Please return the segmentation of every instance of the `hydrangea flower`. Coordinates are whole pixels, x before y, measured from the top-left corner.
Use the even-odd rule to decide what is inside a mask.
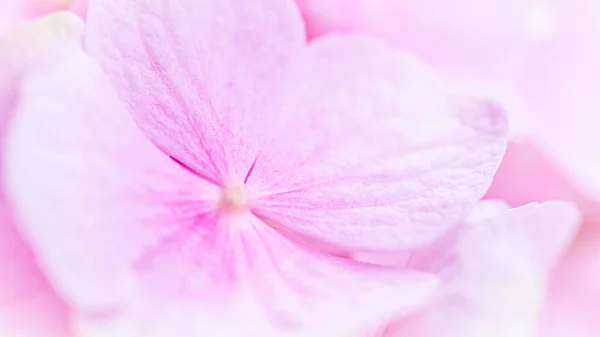
[[[310,38],[314,38],[329,33],[361,32],[386,40],[396,46],[419,56],[438,71],[452,86],[471,92],[480,92],[493,97],[511,112],[511,132],[517,135],[533,136],[558,163],[572,179],[580,180],[586,192],[599,201],[600,175],[595,127],[600,121],[596,112],[600,103],[595,88],[598,87],[600,48],[596,42],[600,37],[600,6],[597,1],[578,0],[574,1],[485,1],[463,0],[440,1],[350,0],[295,0],[303,12]]]
[[[360,32],[384,39],[397,47],[419,55],[443,75],[453,86],[472,92],[481,92],[491,95],[509,108],[512,133],[526,135],[526,143],[516,139],[512,144],[488,196],[505,200],[515,207],[534,201],[564,199],[576,202],[583,213],[583,229],[567,257],[552,277],[548,303],[545,309],[548,313],[542,327],[545,335],[599,334],[600,326],[592,319],[597,311],[598,296],[595,289],[587,280],[594,279],[600,269],[594,243],[598,244],[600,219],[600,166],[596,127],[600,121],[596,112],[600,106],[598,89],[600,48],[596,42],[600,37],[598,1],[483,1],[463,0],[441,1],[348,0],[297,0],[305,19],[309,36],[315,38],[328,33]],[[406,260],[406,256],[395,256],[395,262]]]
[[[492,103],[456,96],[433,77],[430,71],[415,59],[384,44],[361,36],[325,38],[307,45],[301,18],[291,0],[203,0],[170,2],[98,0],[89,2],[84,52],[77,44],[64,44],[47,62],[32,70],[25,81],[7,141],[5,179],[23,230],[60,293],[82,313],[81,334],[85,336],[172,336],[216,333],[220,336],[340,335],[390,315],[407,313],[424,304],[436,288],[436,277],[428,273],[369,265],[339,257],[341,253],[355,250],[382,251],[417,248],[432,242],[456,225],[476,204],[488,187],[505,148],[506,124],[504,113]]]

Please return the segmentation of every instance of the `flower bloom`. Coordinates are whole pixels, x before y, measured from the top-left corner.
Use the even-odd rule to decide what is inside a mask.
[[[597,95],[600,49],[596,42],[600,36],[597,1],[482,1],[458,0],[443,2],[424,1],[362,0],[297,0],[306,22],[309,36],[315,38],[328,33],[360,32],[384,39],[397,47],[418,55],[435,68],[452,86],[471,92],[481,92],[491,95],[510,108],[512,133],[534,136],[536,143],[514,140],[487,197],[504,199],[512,206],[553,199],[573,200],[583,212],[583,228],[564,260],[553,274],[543,319],[541,333],[545,336],[583,336],[598,334],[600,327],[592,318],[597,311],[597,290],[587,280],[594,279],[600,269],[595,246],[600,242],[597,228],[600,223],[600,180],[597,141],[598,109],[600,102]]]
[[[214,330],[221,336],[260,336],[288,334],[335,335],[353,332],[388,315],[408,313],[423,305],[435,292],[438,278],[430,272],[368,265],[337,256],[348,251],[412,250],[434,242],[461,221],[484,194],[504,152],[506,132],[505,114],[490,102],[456,96],[436,80],[422,63],[377,41],[358,36],[326,38],[307,45],[300,15],[292,2],[276,0],[184,1],[175,2],[98,0],[89,2],[84,52],[77,43],[66,43],[25,77],[6,141],[5,181],[21,227],[60,294],[80,313],[78,325],[82,336],[153,336],[198,335]]]

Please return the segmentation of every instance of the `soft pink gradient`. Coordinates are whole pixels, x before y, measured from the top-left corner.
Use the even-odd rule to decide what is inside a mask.
[[[397,320],[376,333],[366,336],[399,337],[508,337],[537,337],[539,318],[544,306],[544,293],[547,277],[564,251],[579,226],[579,213],[573,205],[561,202],[548,202],[540,204],[531,204],[510,210],[502,202],[488,201],[482,203],[460,227],[430,247],[412,254],[408,267],[434,273],[442,279],[438,298],[427,307],[410,316]]]
[[[296,0],[305,18],[307,32],[310,39],[332,32],[345,34],[352,32],[365,33],[384,40],[401,49],[416,55],[435,70],[454,90],[490,97],[499,102],[511,113],[510,127],[513,133],[527,126],[525,119],[519,115],[522,108],[518,95],[518,83],[525,60],[525,52],[532,41],[536,41],[543,35],[539,0],[419,0]]]
[[[564,199],[576,202],[583,215],[583,226],[576,239],[557,268],[553,271],[542,323],[541,337],[591,337],[600,333],[600,323],[597,319],[597,314],[600,310],[600,293],[596,282],[600,276],[600,202],[584,182],[571,179],[576,175],[569,173],[567,168],[554,161],[547,151],[531,140],[521,139],[511,142],[493,183],[486,197],[491,198],[502,198],[514,206],[522,205],[537,200]]]
[[[393,314],[403,315],[423,305],[435,291],[438,279],[429,273],[363,264],[313,249],[312,241],[348,250],[379,251],[416,248],[434,241],[463,219],[485,193],[505,149],[506,123],[503,112],[492,103],[453,96],[414,58],[366,37],[328,38],[306,45],[301,18],[292,1],[271,0],[189,1],[176,2],[97,0],[89,3],[85,53],[75,44],[63,45],[52,60],[32,71],[25,82],[7,144],[6,176],[14,205],[24,220],[22,227],[61,294],[80,309],[104,320],[83,320],[79,326],[83,336],[183,336],[218,330],[220,336],[277,336],[294,333],[335,336],[351,332]]]
[[[547,299],[547,303],[542,318],[542,324],[541,337],[596,337],[600,332],[600,323],[597,318],[600,311],[600,290],[598,286],[598,279],[600,279],[600,231],[598,227],[599,222],[587,223],[582,231],[559,266],[554,272],[550,286],[550,295]]]
[[[5,193],[4,182],[0,186],[0,336],[13,337],[71,337],[68,309],[63,301],[57,296],[43,273],[33,252],[22,237]],[[30,22],[0,40],[0,104],[0,139],[4,145],[7,130],[11,125],[14,107],[17,102],[17,95],[19,84],[25,72],[42,59],[49,49],[59,41],[67,39],[76,41],[80,38],[83,29],[81,21],[67,13],[59,13]],[[4,153],[2,153],[4,168]]]
[[[528,131],[536,135],[548,150],[548,154],[571,172],[573,177],[581,181],[596,193],[600,193],[600,152],[598,145],[600,138],[597,127],[600,123],[600,96],[597,91],[600,86],[600,25],[600,2],[593,0],[566,1],[562,0],[551,0],[548,5],[550,33],[547,38],[529,48],[519,87],[525,107],[525,111],[529,116]]]
[[[600,124],[600,97],[596,89],[600,84],[600,43],[600,2],[593,0],[527,0],[523,1],[465,0],[440,1],[380,0],[296,0],[304,15],[309,35],[312,39],[327,33],[362,32],[385,40],[397,47],[417,55],[434,68],[453,89],[488,95],[501,103],[510,113],[511,130],[515,134],[533,135],[549,149],[549,154],[566,166],[573,175],[600,189],[600,152],[597,147],[598,140],[596,126]]]
[[[542,334],[554,336],[600,335],[600,323],[589,318],[599,312],[597,288],[591,280],[596,279],[600,268],[599,262],[600,230],[600,152],[598,145],[600,67],[600,3],[592,0],[504,1],[480,1],[466,0],[442,1],[350,0],[297,0],[305,19],[310,38],[329,33],[361,32],[383,39],[397,47],[416,54],[438,71],[452,88],[490,95],[509,108],[512,133],[527,135],[530,140],[516,140],[510,147],[487,197],[504,199],[514,206],[553,199],[573,200],[583,212],[584,226],[566,257],[553,274]],[[409,254],[398,254],[394,259],[397,264],[408,259]],[[364,260],[378,259],[368,255],[358,257]]]

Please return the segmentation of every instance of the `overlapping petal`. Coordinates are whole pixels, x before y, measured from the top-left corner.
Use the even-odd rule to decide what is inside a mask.
[[[7,175],[14,202],[25,221],[24,228],[59,289],[85,313],[102,313],[104,317],[114,317],[119,330],[108,330],[108,336],[147,334],[170,337],[174,330],[192,334],[200,329],[227,329],[226,320],[233,319],[237,324],[230,327],[232,336],[244,331],[260,337],[270,331],[308,333],[339,333],[352,328],[338,323],[344,317],[353,317],[353,326],[363,326],[385,315],[404,312],[422,304],[435,288],[435,279],[423,273],[375,268],[310,251],[286,238],[249,213],[239,218],[223,217],[207,210],[220,200],[216,187],[192,174],[160,151],[137,128],[99,67],[74,45],[63,45],[56,59],[31,72],[23,87],[21,103],[16,111],[7,152]],[[242,301],[250,297],[252,305],[265,313],[250,321],[246,316],[252,314]],[[193,320],[188,314],[206,313],[206,320]],[[403,292],[403,301],[390,300],[389,294]],[[94,326],[90,332],[84,326],[85,333],[102,333],[104,328]],[[175,318],[170,311],[187,314]]]
[[[159,147],[200,176],[217,184],[228,181],[247,182],[262,200],[260,214],[284,227],[334,244],[361,249],[387,249],[408,248],[432,239],[457,222],[484,192],[503,152],[506,125],[503,112],[490,102],[464,100],[453,97],[431,77],[428,70],[411,58],[368,38],[326,39],[306,47],[298,14],[290,1],[263,0],[255,3],[239,1],[194,1],[189,6],[132,0],[126,5],[112,1],[92,2],[90,6],[87,49],[103,66],[141,128]],[[195,12],[202,14],[202,20],[194,20],[188,13]],[[362,190],[360,197],[352,191]]]
[[[539,203],[512,209],[486,205],[487,209],[479,209],[466,221],[464,226],[422,253],[415,254],[410,263],[411,267],[436,273],[442,280],[442,294],[439,300],[429,308],[408,318],[399,321],[387,328],[384,335],[389,337],[444,336],[470,337],[483,336],[537,336],[540,314],[545,301],[546,278],[579,226],[579,214],[571,204],[559,202]]]
[[[540,329],[541,336],[592,336],[600,332],[600,326],[594,317],[597,311],[598,295],[594,281],[600,271],[599,248],[600,203],[593,196],[593,187],[577,177],[565,164],[558,161],[541,146],[530,140],[523,139],[510,142],[507,152],[487,196],[491,198],[500,198],[515,206],[521,205],[536,200],[564,199],[575,202],[582,213],[583,222],[582,227],[576,238],[552,273],[541,320]],[[543,238],[547,236],[545,231],[539,235]]]

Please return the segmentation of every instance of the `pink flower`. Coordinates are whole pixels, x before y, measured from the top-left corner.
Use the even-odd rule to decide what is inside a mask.
[[[590,317],[597,313],[596,287],[586,281],[595,278],[600,268],[594,244],[600,244],[597,227],[600,223],[600,180],[597,141],[598,110],[600,102],[597,92],[599,73],[600,48],[596,42],[600,37],[599,10],[597,1],[472,1],[468,0],[434,1],[297,0],[305,18],[309,35],[314,37],[333,32],[362,32],[384,39],[398,47],[418,55],[435,68],[454,87],[472,92],[489,94],[509,108],[512,132],[534,136],[537,143],[517,144],[510,148],[487,197],[504,199],[513,206],[559,198],[574,201],[583,212],[583,229],[566,258],[552,275],[546,317],[542,328],[544,335],[550,331],[567,337],[582,332],[597,334],[600,328]],[[395,257],[396,264],[408,256]],[[364,261],[374,257],[365,256]]]
[[[408,317],[396,321],[378,333],[381,337],[478,337],[482,336],[497,337],[529,337],[538,336],[538,319],[544,303],[544,291],[548,274],[563,252],[578,227],[578,211],[570,204],[559,202],[533,204],[511,209],[499,202],[489,201],[482,203],[463,225],[432,246],[412,255],[408,267],[437,274],[442,280],[440,296],[427,308]]]
[[[597,61],[600,57],[600,48],[596,42],[600,37],[600,6],[597,1],[580,0],[572,1],[553,0],[499,1],[453,0],[449,1],[341,0],[296,0],[303,12],[310,38],[333,32],[362,32],[381,38],[420,57],[437,71],[454,87],[473,93],[483,93],[496,99],[511,112],[511,133],[533,135],[550,150],[550,154],[576,175],[584,178],[586,182],[600,188],[600,165],[598,153],[595,126],[600,122],[597,112],[600,102],[595,89],[599,85],[600,67]]]
[[[63,45],[53,58],[31,72],[24,84],[7,143],[5,177],[23,229],[61,295],[87,317],[78,324],[82,334],[98,336],[188,336],[217,331],[219,336],[261,336],[289,334],[336,335],[350,332],[389,315],[407,313],[422,305],[435,291],[436,278],[428,273],[361,264],[332,254],[352,250],[380,251],[416,248],[434,241],[461,220],[483,195],[504,151],[506,127],[504,116],[493,104],[456,97],[439,84],[425,67],[411,57],[364,37],[328,38],[306,45],[301,19],[292,2],[276,0],[186,1],[172,2],[91,0],[87,16],[86,54],[75,45]]]
[[[34,253],[27,244],[15,223],[13,213],[4,193],[4,184],[0,188],[0,335],[8,337],[66,337],[71,335],[66,304],[54,292],[35,258]],[[4,144],[5,133],[10,121],[20,79],[29,67],[38,61],[52,45],[63,39],[76,39],[82,32],[81,21],[66,13],[56,13],[44,18],[33,21],[12,32],[0,40],[0,102],[0,138]]]

